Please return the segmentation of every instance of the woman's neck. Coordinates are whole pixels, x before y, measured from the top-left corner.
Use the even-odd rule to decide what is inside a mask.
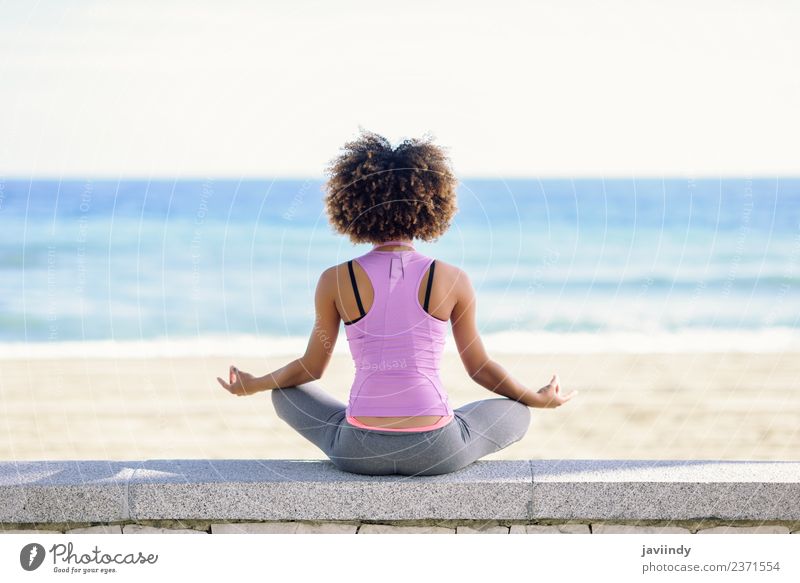
[[[410,249],[414,249],[412,241],[408,240],[399,239],[397,240],[393,240],[376,243],[373,244],[373,250],[391,251],[398,250]]]

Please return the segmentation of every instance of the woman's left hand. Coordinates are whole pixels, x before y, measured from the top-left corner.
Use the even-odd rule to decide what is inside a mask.
[[[231,366],[229,372],[230,380],[228,384],[219,377],[216,378],[222,386],[232,394],[238,396],[252,395],[260,391],[256,386],[256,377],[233,366]]]

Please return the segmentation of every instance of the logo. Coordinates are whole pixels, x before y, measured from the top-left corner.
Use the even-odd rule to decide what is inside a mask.
[[[30,543],[23,547],[20,553],[20,563],[23,569],[27,571],[34,571],[42,564],[45,558],[45,550],[43,546],[37,543]]]

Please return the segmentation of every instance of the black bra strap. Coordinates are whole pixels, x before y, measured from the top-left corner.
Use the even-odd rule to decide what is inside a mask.
[[[349,274],[351,281],[357,304],[360,311],[361,316],[365,316],[365,312],[362,304],[355,277],[354,272],[352,265],[352,259],[348,263]]]
[[[428,313],[428,307],[434,273],[435,264],[435,260],[431,262],[429,276],[425,295],[424,306],[424,310]]]

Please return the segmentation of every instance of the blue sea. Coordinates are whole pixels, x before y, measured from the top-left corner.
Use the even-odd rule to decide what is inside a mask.
[[[625,179],[463,179],[458,190],[458,212],[449,231],[436,243],[417,242],[417,250],[462,267],[470,274],[478,297],[478,322],[489,350],[522,352],[645,351],[800,351],[800,178]],[[303,353],[313,322],[312,300],[317,277],[323,269],[368,251],[369,245],[355,245],[332,231],[324,214],[322,180],[0,180],[0,357],[64,356],[245,355],[267,356]],[[335,351],[348,350],[342,331]]]

